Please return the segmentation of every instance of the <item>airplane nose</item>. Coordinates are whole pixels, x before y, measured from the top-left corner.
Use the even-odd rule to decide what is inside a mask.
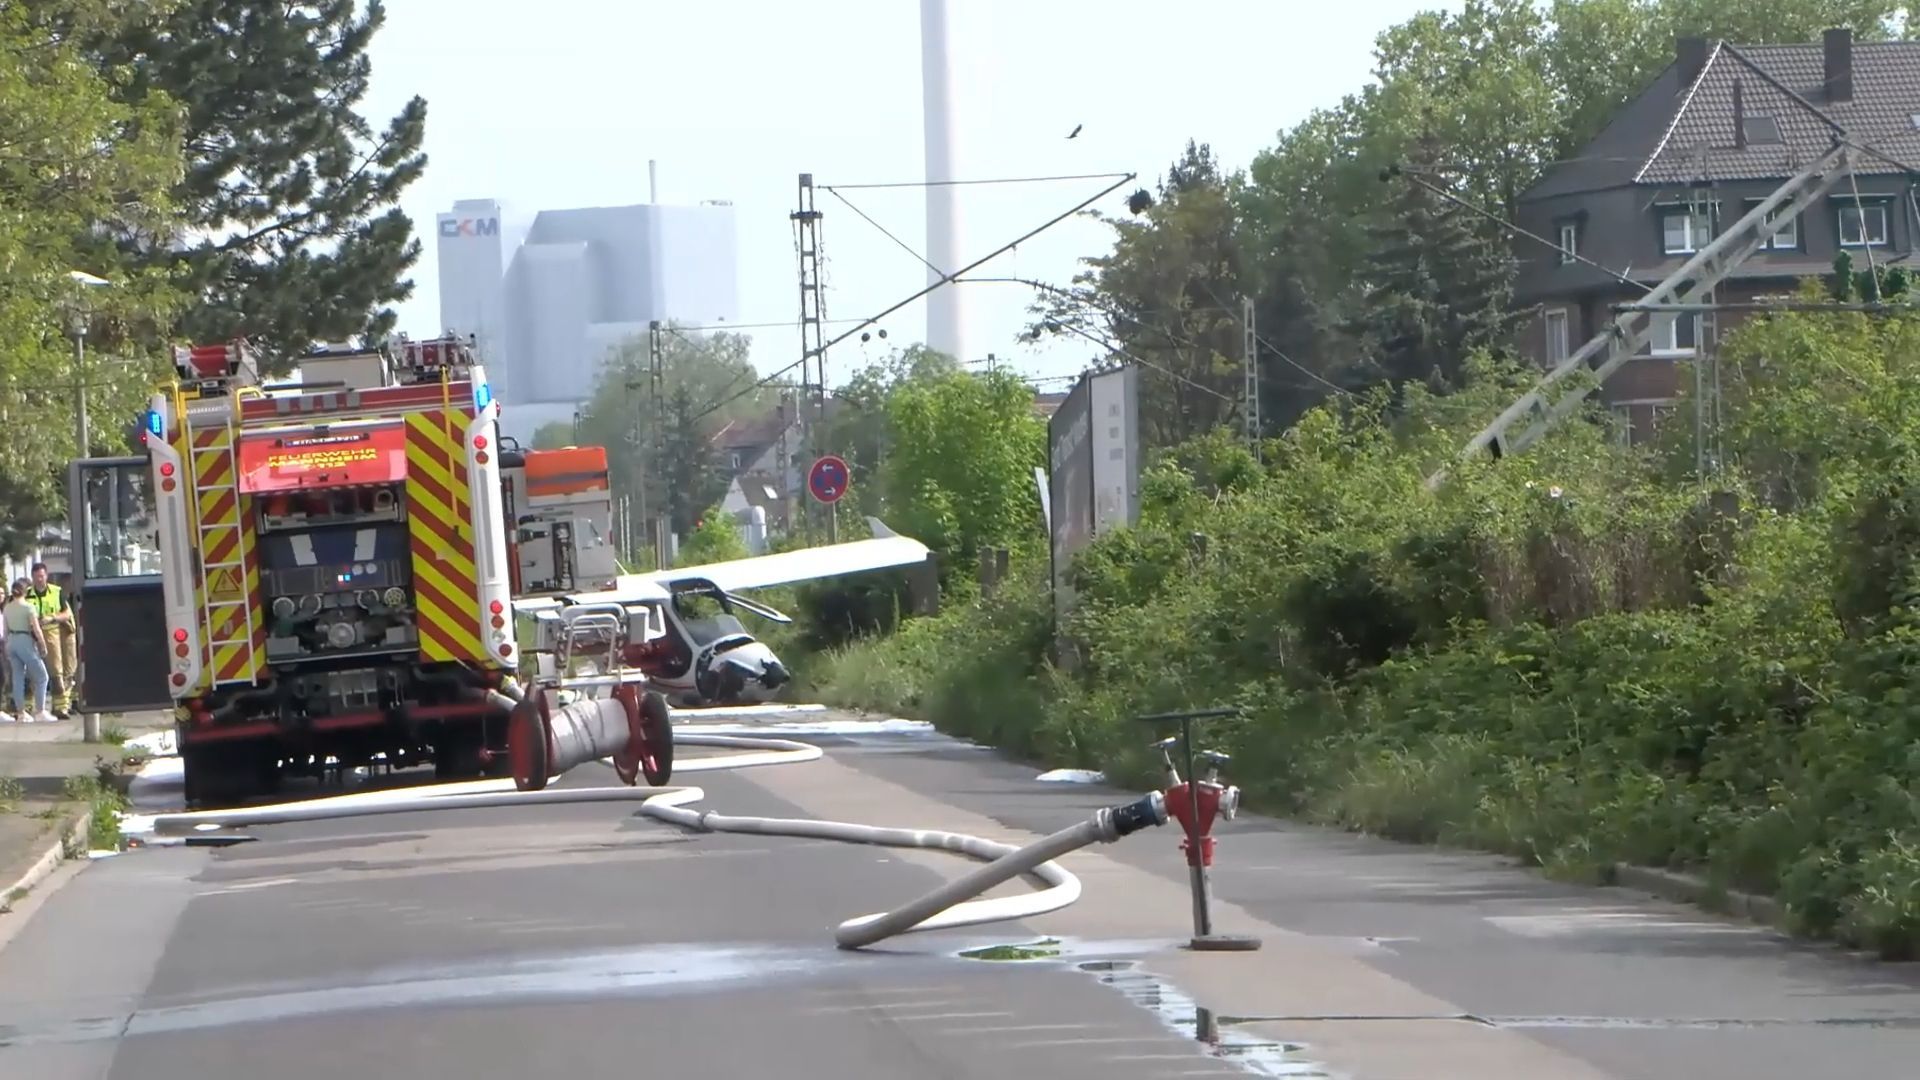
[[[784,666],[777,661],[769,661],[764,668],[761,681],[768,687],[777,687],[790,680],[790,676]]]

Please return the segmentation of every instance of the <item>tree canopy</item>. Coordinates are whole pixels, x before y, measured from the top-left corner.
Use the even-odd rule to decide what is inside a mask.
[[[157,18],[125,20],[88,37],[98,64],[124,73],[115,97],[136,106],[151,100],[180,103],[186,167],[173,187],[172,200],[185,216],[176,244],[126,242],[122,246],[136,264],[183,269],[197,301],[180,312],[179,332],[190,339],[212,341],[244,334],[256,343],[263,363],[278,374],[316,342],[380,339],[395,327],[390,305],[413,293],[407,275],[421,251],[411,220],[397,206],[401,193],[423,173],[426,102],[418,96],[378,128],[357,110],[367,91],[371,65],[366,49],[386,19],[382,0],[371,0],[361,13],[355,0],[320,0],[265,4],[242,0],[174,0]]]
[[[77,39],[127,18],[116,7],[84,0],[41,0],[0,6],[0,225],[0,429],[8,432],[0,448],[0,545],[16,553],[29,545],[41,526],[62,516],[62,467],[79,452],[71,435],[78,382],[71,336],[82,330],[95,356],[83,377],[93,419],[90,442],[95,447],[122,445],[120,428],[152,380],[157,340],[180,301],[167,275],[126,266],[116,257],[110,237],[163,241],[174,233],[177,218],[171,192],[181,175],[178,112],[165,95],[150,95],[134,106],[119,100],[128,73],[90,65]],[[104,286],[80,285],[76,271],[106,281]]]

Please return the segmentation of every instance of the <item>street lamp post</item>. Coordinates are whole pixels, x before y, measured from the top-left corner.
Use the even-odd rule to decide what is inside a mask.
[[[86,458],[90,444],[87,409],[85,359],[85,340],[88,324],[86,305],[83,301],[71,311],[69,329],[74,345],[74,367],[76,458]],[[69,278],[85,289],[109,286],[109,281],[81,271],[69,271]]]
[[[86,458],[90,443],[87,407],[85,353],[84,342],[88,327],[88,305],[83,296],[88,290],[109,286],[109,281],[81,271],[73,270],[68,273],[69,278],[81,287],[82,299],[76,302],[70,311],[69,330],[74,343],[74,375],[76,459]],[[69,543],[72,583],[77,583],[81,562],[82,538],[74,534],[75,522],[69,522]],[[83,742],[97,743],[100,738],[100,716],[96,713],[84,711],[81,715]],[[77,686],[68,686],[65,692],[77,702],[79,696]],[[78,632],[71,638],[77,648]]]

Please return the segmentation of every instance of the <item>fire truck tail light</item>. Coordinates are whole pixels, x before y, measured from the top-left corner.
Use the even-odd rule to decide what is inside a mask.
[[[511,656],[513,648],[512,644],[501,644],[498,648],[498,652],[501,657],[506,658]]]
[[[159,471],[163,477],[171,477],[175,471],[173,464],[169,462],[163,462],[160,466]]]
[[[496,599],[490,602],[489,607],[490,613],[497,615],[502,613],[504,609],[502,602]]]
[[[178,643],[183,643],[187,641],[188,633],[186,629],[182,628],[176,628],[173,632],[173,639]]]
[[[172,685],[177,687],[185,685],[186,681],[186,676],[182,673],[175,672],[171,677]]]
[[[488,444],[487,438],[483,435],[479,435],[474,437],[473,444],[475,448],[484,450]]]

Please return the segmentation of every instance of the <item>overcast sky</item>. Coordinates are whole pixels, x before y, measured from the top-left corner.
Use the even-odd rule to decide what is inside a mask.
[[[753,331],[755,366],[767,373],[799,355],[797,262],[790,219],[801,171],[823,186],[924,179],[918,0],[682,0],[546,0],[530,8],[523,0],[388,0],[388,23],[372,42],[373,86],[362,110],[378,126],[413,93],[426,97],[428,169],[403,200],[425,247],[399,327],[417,336],[439,332],[433,216],[461,198],[494,197],[529,210],[647,202],[647,161],[657,160],[661,203],[731,200],[737,213],[740,322],[786,324]],[[1160,0],[950,0],[958,176],[965,179],[1135,172],[1149,189],[1191,137],[1210,144],[1226,168],[1242,167],[1313,108],[1332,105],[1367,81],[1374,34],[1422,9],[1457,9],[1455,0],[1189,0],[1177,5]],[[922,264],[829,193],[818,194],[828,319],[855,320],[878,313],[926,284]],[[1077,373],[1098,350],[1071,336],[1040,347],[1016,342],[1032,292],[1017,285],[964,286],[968,360],[996,356],[1037,377]],[[1099,191],[1109,180],[962,187],[960,257],[971,262]],[[1109,230],[1092,220],[1067,220],[975,272],[1068,284],[1081,258],[1107,250]],[[846,192],[854,205],[918,250],[926,250],[922,189]],[[916,302],[883,321],[890,340],[862,347],[857,337],[829,351],[829,381],[837,385],[866,358],[924,338],[925,302]],[[1122,214],[1129,184],[1098,205]]]

